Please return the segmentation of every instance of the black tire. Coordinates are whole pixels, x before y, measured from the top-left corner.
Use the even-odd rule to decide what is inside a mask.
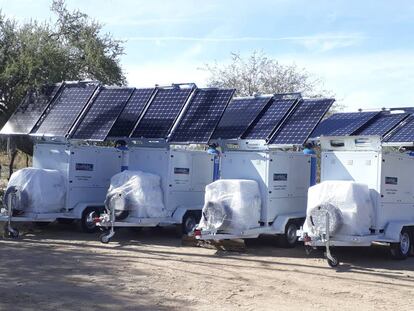
[[[74,221],[74,219],[66,218],[58,218],[57,221],[59,224],[68,225],[72,224]]]
[[[400,235],[400,242],[398,243],[391,243],[390,246],[390,250],[392,258],[397,260],[401,260],[405,259],[409,256],[412,251],[413,244],[412,241],[412,236],[411,232],[407,229],[403,228]]]
[[[129,211],[127,210],[123,210],[125,211],[115,211],[115,220],[117,221],[121,221],[125,219],[129,216]]]
[[[187,211],[183,217],[182,222],[182,226],[181,226],[183,235],[184,234],[188,234],[191,233],[200,221],[201,217],[201,212],[199,213],[192,211]]]
[[[327,259],[328,265],[333,268],[337,267],[339,265],[339,261],[336,257],[331,255],[333,258],[332,260],[328,258]]]
[[[285,234],[279,236],[279,245],[285,248],[294,248],[297,244],[298,236],[297,238],[296,232],[298,229],[297,223],[293,221],[289,221],[286,225],[285,230]]]
[[[95,223],[91,223],[87,220],[89,216],[95,217],[99,217],[103,212],[103,208],[101,207],[88,207],[83,211],[82,215],[81,222],[80,221],[82,231],[86,233],[93,233],[98,232],[99,228]]]
[[[108,244],[111,240],[111,238],[107,238],[107,236],[109,232],[107,231],[105,231],[105,232],[101,234],[99,238],[101,242],[102,243],[104,244]]]
[[[9,231],[8,228],[7,224],[4,228],[4,237],[7,238],[17,239],[19,236],[19,230],[15,228],[13,228],[13,231]]]

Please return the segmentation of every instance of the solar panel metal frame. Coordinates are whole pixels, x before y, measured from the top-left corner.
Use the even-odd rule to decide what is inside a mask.
[[[180,115],[185,108],[192,96],[196,87],[194,83],[173,84],[172,86],[157,86],[155,91],[141,115],[139,119],[136,123],[129,136],[129,139],[136,140],[166,140],[171,131]],[[136,130],[139,126],[142,121],[145,117],[148,111],[155,100],[159,90],[165,90],[178,88],[181,90],[186,88],[180,88],[183,85],[188,86],[189,92],[186,99],[184,103],[181,107],[179,113],[175,117],[169,128],[166,132],[165,137],[150,138],[148,137],[135,137],[133,136]]]
[[[268,142],[274,134],[275,132],[284,121],[291,113],[295,108],[301,99],[300,93],[287,93],[285,94],[273,94],[273,100],[269,102],[259,114],[249,127],[245,131],[240,138],[247,140],[263,140],[266,142]],[[246,138],[247,133],[257,124],[266,112],[270,109],[272,104],[276,104],[277,100],[294,100],[290,107],[280,119],[278,123],[274,125],[274,126],[266,137],[261,139],[255,138]],[[287,96],[287,98],[284,97]]]
[[[123,109],[113,124],[105,140],[114,139],[122,139],[129,138],[132,133],[134,132],[135,128],[141,117],[145,112],[157,92],[157,88],[155,87],[153,88],[135,88],[133,92],[125,105]],[[114,135],[115,136],[110,135],[113,129],[116,124],[120,119],[125,110],[137,91],[143,90],[144,89],[152,89],[151,93],[149,97],[144,104],[139,114],[133,123],[132,129],[127,132],[129,133],[124,136]]]
[[[100,87],[100,83],[93,81],[82,81],[78,82],[65,82],[65,87],[74,85],[79,84],[91,84],[95,86],[95,87],[92,93],[86,101],[84,105],[80,110],[73,122],[70,125],[64,136],[54,135],[46,135],[46,136],[59,137],[63,137],[67,138],[70,134],[72,130],[79,120],[83,113],[86,108],[95,97]],[[48,107],[44,112],[42,116],[38,121],[36,125],[32,130],[30,135],[35,136],[45,136],[44,134],[38,134],[37,131],[41,126],[44,121],[47,117],[49,113],[49,109],[53,109],[54,105],[60,98],[63,93],[65,88],[62,88],[58,96],[51,101]]]
[[[108,135],[113,125],[116,121],[128,102],[135,90],[135,88],[129,87],[105,86],[100,85],[88,102],[85,106],[83,111],[76,122],[74,124],[68,136],[69,137],[76,140],[99,141],[104,141]],[[129,94],[123,104],[122,108],[120,111],[111,123],[110,127],[105,135],[102,139],[82,138],[76,138],[75,136],[77,131],[80,127],[82,123],[88,115],[92,108],[93,110],[94,105],[99,98],[102,91],[107,90],[127,90],[131,90]]]
[[[26,131],[26,133],[21,132],[17,133],[0,133],[0,135],[29,135],[33,130],[35,128],[39,121],[42,117],[47,109],[48,109],[50,105],[54,100],[54,99],[58,97],[62,89],[65,82],[61,82],[63,83],[58,83],[50,85],[50,87],[55,86],[53,87],[57,87],[57,89],[55,93],[46,104],[37,118],[36,122]],[[3,127],[1,131],[3,131],[3,129],[9,122],[9,121],[13,119],[15,115],[17,115],[19,107],[13,112],[9,119]],[[25,99],[27,95],[28,96],[30,95],[28,93],[25,97]]]
[[[266,102],[264,104],[259,111],[258,109],[257,112],[249,122],[240,133],[240,134],[236,136],[231,138],[227,137],[216,137],[215,132],[213,132],[212,137],[215,137],[209,139],[219,140],[223,140],[240,139],[243,135],[252,125],[264,109],[266,109],[270,104],[273,100],[273,95],[261,95],[259,96],[239,97],[233,99],[233,103],[230,101],[227,107],[236,104],[237,99],[238,100],[262,100]],[[222,119],[224,118],[226,111],[225,111],[222,116],[221,120],[220,121],[217,125],[215,131],[219,129],[219,125]]]
[[[171,130],[171,132],[167,140],[169,142],[180,144],[189,144],[194,143],[203,144],[201,143],[207,144],[210,140],[214,132],[222,118],[225,111],[231,101],[233,96],[235,92],[235,89],[230,89],[208,88],[203,88],[201,89],[195,89],[190,96],[188,103],[183,109],[182,113],[179,117]],[[188,112],[192,107],[192,105],[197,96],[196,92],[199,90],[204,91],[214,91],[212,90],[222,91],[226,90],[231,92],[230,96],[225,104],[221,115],[216,123],[214,127],[211,131],[209,137],[204,141],[198,141],[194,140],[190,141],[175,141],[174,138],[175,137],[177,128],[181,125],[186,116]]]
[[[326,98],[322,99],[312,99],[306,98],[308,99],[303,99],[299,100],[295,106],[294,110],[292,110],[288,116],[286,116],[279,126],[274,132],[272,136],[268,141],[269,144],[274,144],[274,142],[277,138],[284,126],[288,126],[287,125],[291,118],[293,118],[296,112],[301,108],[300,105],[305,103],[307,101],[317,101],[315,100],[324,101],[330,101],[330,102],[321,115],[317,120],[317,121],[313,127],[309,130],[307,135],[303,139],[302,143],[277,143],[274,145],[287,145],[292,146],[303,145],[311,136],[313,132],[319,124],[331,107],[335,100],[333,99]]]

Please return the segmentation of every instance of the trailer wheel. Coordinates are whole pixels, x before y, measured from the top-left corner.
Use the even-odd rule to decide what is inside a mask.
[[[289,221],[286,226],[285,229],[285,234],[281,235],[280,238],[280,243],[282,247],[288,248],[292,248],[296,246],[297,240],[298,239],[297,234],[298,227],[296,223],[292,221]]]
[[[400,242],[398,243],[391,243],[390,248],[392,258],[395,259],[400,260],[405,259],[409,256],[412,246],[412,240],[411,236],[410,231],[405,228],[403,228],[400,234]]]
[[[88,207],[82,212],[81,225],[82,231],[88,233],[94,233],[98,231],[99,229],[93,221],[92,222],[93,218],[98,217],[100,216],[102,212],[102,208],[98,207]]]
[[[199,222],[201,217],[197,217],[197,214],[195,212],[187,211],[183,217],[182,224],[182,233],[184,234],[188,234],[192,232]]]
[[[6,225],[4,229],[4,237],[6,238],[10,238],[17,239],[19,236],[19,230],[16,228],[12,228],[12,230],[9,230],[8,226]]]
[[[330,255],[332,256],[332,259],[327,258],[328,265],[333,268],[337,267],[339,265],[339,261],[337,257],[335,256]]]
[[[100,236],[100,241],[105,244],[108,244],[110,242],[111,238],[109,236],[108,238],[108,233],[107,231],[103,233]]]

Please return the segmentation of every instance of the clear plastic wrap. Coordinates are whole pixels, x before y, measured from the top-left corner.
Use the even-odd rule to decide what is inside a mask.
[[[197,228],[211,230],[236,231],[241,231],[257,227],[259,226],[261,207],[261,200],[259,187],[256,181],[250,180],[224,180],[218,180],[206,186],[205,200],[200,223]]]
[[[362,235],[369,234],[374,221],[374,210],[370,195],[370,191],[367,185],[350,181],[326,181],[309,188],[308,195],[307,218],[304,227],[304,231],[311,235],[318,235],[321,231],[325,233],[326,221],[325,213],[328,213],[330,218],[330,233],[340,235]]]
[[[57,170],[53,170],[36,168],[24,168],[13,173],[8,183],[8,188],[12,186],[19,190],[17,191],[14,209],[26,212],[43,213],[51,213],[61,211],[65,206],[65,199],[66,193],[65,180],[61,172]]]
[[[108,208],[113,209],[116,211],[129,211],[129,215],[133,217],[146,218],[167,217],[168,213],[163,203],[163,193],[161,187],[161,178],[157,175],[140,171],[130,171],[126,170],[113,176],[111,179],[110,187],[107,194],[106,204]]]

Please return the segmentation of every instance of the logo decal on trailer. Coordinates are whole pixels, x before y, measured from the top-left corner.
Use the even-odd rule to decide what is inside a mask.
[[[78,171],[93,171],[93,169],[94,165],[89,163],[76,163],[75,168]]]
[[[273,173],[273,180],[276,181],[287,181],[288,174],[275,173],[274,175]]]
[[[188,168],[183,168],[175,167],[174,170],[174,174],[182,174],[189,175],[190,173],[190,169]]]
[[[396,185],[398,184],[398,178],[396,177],[385,177],[385,184]]]

